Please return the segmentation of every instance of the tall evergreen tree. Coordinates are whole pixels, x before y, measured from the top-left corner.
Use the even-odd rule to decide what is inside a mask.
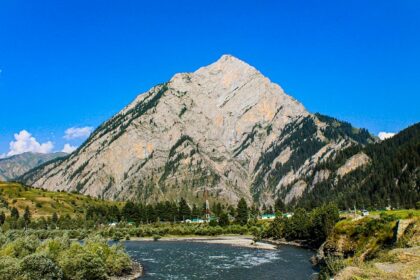
[[[223,227],[229,225],[229,218],[227,213],[226,212],[222,212],[220,215],[219,219],[218,224]]]
[[[20,216],[19,213],[18,209],[14,207],[13,207],[11,211],[11,218],[16,221],[17,220],[18,220]]]
[[[286,211],[286,207],[283,201],[279,198],[275,201],[275,211],[278,212],[284,212]]]
[[[4,224],[6,218],[4,212],[0,212],[0,226]]]
[[[54,212],[52,216],[52,220],[51,221],[53,225],[56,225],[58,222],[58,216],[56,212]]]
[[[237,213],[236,220],[239,224],[243,225],[247,224],[249,216],[247,203],[246,202],[244,198],[241,198],[237,206]]]
[[[191,217],[191,210],[186,201],[184,198],[181,198],[179,204],[179,209],[178,214],[179,212],[178,218],[183,221],[184,220]]]
[[[28,205],[25,209],[23,217],[25,224],[25,228],[27,228],[31,221],[31,215]]]
[[[198,218],[202,216],[201,213],[200,209],[195,205],[197,204],[193,204],[192,213],[192,217],[194,218]]]

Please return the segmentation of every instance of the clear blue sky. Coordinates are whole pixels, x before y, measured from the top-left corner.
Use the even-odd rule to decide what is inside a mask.
[[[83,139],[63,139],[64,131],[70,127],[97,126],[125,106],[138,94],[161,82],[167,81],[176,72],[193,71],[216,60],[224,53],[232,54],[254,66],[300,101],[312,112],[319,112],[348,121],[356,126],[368,128],[374,135],[381,131],[396,132],[420,119],[420,0],[372,1],[367,0],[353,1],[244,1],[138,1],[74,0],[70,1],[34,0],[1,0],[0,5],[0,153],[7,153],[14,133],[27,129],[39,142],[53,141],[56,150],[60,150],[66,142],[77,147]]]

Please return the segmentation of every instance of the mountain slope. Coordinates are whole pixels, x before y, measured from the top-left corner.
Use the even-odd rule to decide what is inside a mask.
[[[0,211],[10,216],[10,211],[14,206],[22,216],[27,206],[31,213],[32,217],[50,217],[55,213],[61,216],[68,215],[81,217],[85,215],[86,211],[89,207],[100,207],[123,206],[118,202],[114,202],[96,199],[78,194],[62,192],[53,192],[21,185],[22,184],[7,182],[0,182]]]
[[[305,191],[299,203],[300,206],[311,208],[327,201],[336,201],[341,208],[365,207],[384,208],[389,205],[396,207],[414,208],[416,204],[420,199],[420,122],[402,131],[393,137],[380,143],[368,145],[364,147],[356,146],[342,151],[334,158],[320,164],[315,169],[315,174],[331,174],[324,181],[315,183],[312,188]],[[313,176],[307,181],[315,180]]]
[[[19,176],[20,176],[32,169],[44,163],[54,159],[60,157],[67,155],[66,153],[57,152],[57,153],[46,154],[26,152],[26,153],[21,154],[2,159],[0,159],[0,181],[12,180]]]
[[[307,187],[299,180],[309,175],[317,163],[330,157],[343,148],[375,141],[365,130],[357,130],[345,123],[311,114],[297,101],[251,66],[231,56],[225,55],[216,62],[191,73],[176,74],[169,82],[156,86],[147,92],[138,96],[133,102],[116,115],[96,129],[87,141],[76,151],[68,157],[43,166],[24,175],[21,179],[28,184],[53,190],[74,190],[94,196],[115,199],[136,199],[150,201],[165,199],[177,199],[182,195],[191,201],[202,196],[206,188],[213,197],[232,203],[243,197],[250,201],[270,203],[282,193],[287,192],[286,202],[298,198]],[[289,190],[284,189],[293,183]]]

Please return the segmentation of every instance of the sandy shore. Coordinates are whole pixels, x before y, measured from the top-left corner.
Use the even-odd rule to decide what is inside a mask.
[[[159,241],[181,241],[196,242],[200,242],[214,244],[222,244],[241,247],[260,249],[267,250],[277,250],[277,245],[261,242],[254,242],[251,236],[245,236],[239,235],[241,236],[220,236],[216,237],[210,236],[199,236],[177,237],[162,237]],[[153,241],[153,238],[132,238],[131,241]]]

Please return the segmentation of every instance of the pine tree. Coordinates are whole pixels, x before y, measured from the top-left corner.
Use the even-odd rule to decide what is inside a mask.
[[[197,208],[196,204],[193,204],[192,213],[192,217],[195,218],[201,217],[201,213],[200,209]]]
[[[191,210],[186,201],[184,198],[181,198],[179,203],[179,207],[178,214],[179,212],[178,218],[183,221],[188,218],[190,218],[191,214]]]
[[[58,216],[56,212],[54,212],[52,216],[52,220],[51,221],[53,225],[56,225],[58,222]]]
[[[283,201],[279,198],[275,201],[275,211],[278,212],[284,212],[286,211],[286,207]]]
[[[27,228],[31,221],[31,214],[29,210],[29,209],[28,205],[25,209],[23,217],[25,224],[25,228]]]
[[[247,224],[248,220],[248,207],[246,202],[244,198],[241,198],[237,206],[237,213],[236,220],[239,224],[243,225]]]
[[[4,224],[6,218],[4,212],[1,212],[0,215],[0,226]]]
[[[220,215],[218,224],[223,227],[229,225],[229,218],[227,213],[223,212]]]
[[[19,219],[20,215],[19,214],[19,210],[18,212],[17,208],[13,207],[11,211],[11,218],[16,221]]]

